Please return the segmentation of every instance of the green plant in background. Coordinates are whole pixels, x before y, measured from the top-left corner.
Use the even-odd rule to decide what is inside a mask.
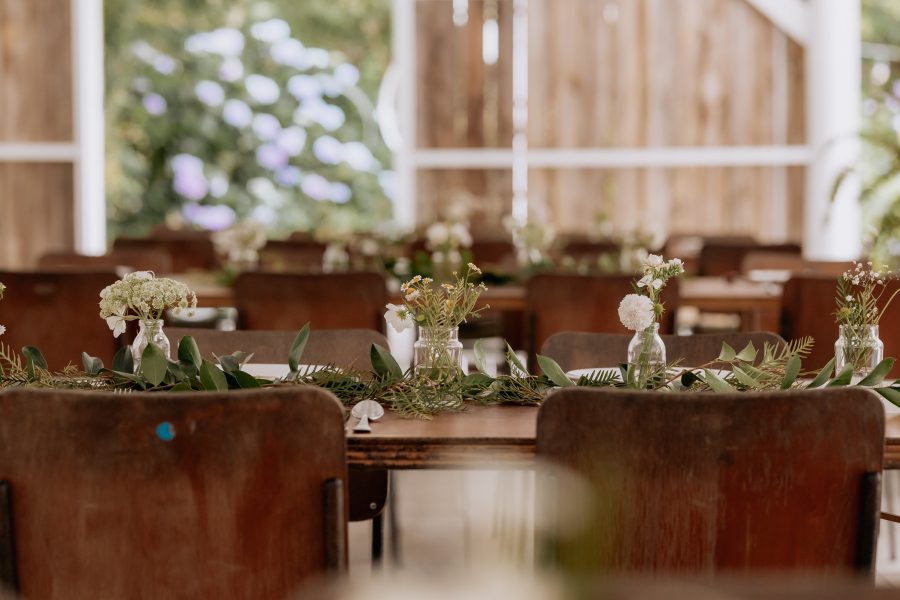
[[[248,216],[267,225],[272,235],[313,228],[336,209],[351,214],[355,229],[367,228],[390,217],[390,156],[374,119],[374,100],[390,59],[390,3],[386,0],[306,0],[302,2],[247,0],[105,0],[107,73],[107,174],[110,235],[142,233],[167,221],[184,221],[207,229],[220,229]]]

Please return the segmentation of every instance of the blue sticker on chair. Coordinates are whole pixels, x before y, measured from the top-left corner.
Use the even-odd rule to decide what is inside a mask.
[[[160,440],[167,442],[173,440],[175,436],[175,432],[174,427],[170,422],[161,422],[156,428],[156,433]]]

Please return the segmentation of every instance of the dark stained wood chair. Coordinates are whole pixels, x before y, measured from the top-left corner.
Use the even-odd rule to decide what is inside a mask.
[[[548,337],[561,331],[581,331],[615,333],[629,333],[621,323],[618,314],[618,306],[625,295],[633,292],[634,275],[586,275],[542,273],[533,276],[526,282],[526,310],[529,359],[533,365],[534,355]],[[660,329],[660,333],[669,333],[673,330],[674,316],[679,304],[679,285],[677,279],[672,279],[664,289],[662,295],[666,310]]]
[[[112,248],[113,253],[123,252],[138,253],[148,250],[163,251],[170,255],[172,263],[172,272],[180,273],[192,270],[208,271],[217,269],[219,264],[214,245],[208,231],[189,231],[160,230],[153,233],[151,237],[144,238],[130,237],[120,237],[114,240]]]
[[[286,389],[217,393],[125,394],[52,390],[11,389],[0,393],[0,422],[17,425],[0,428],[0,502],[9,520],[2,520],[3,578],[30,598],[137,598],[142,597],[285,598],[311,577],[346,569],[345,457],[343,410],[334,395],[312,386]]]
[[[751,394],[662,394],[649,392],[568,388],[550,395],[540,410],[537,423],[537,454],[550,465],[539,499],[538,517],[552,522],[569,517],[544,546],[545,557],[567,570],[678,573],[705,576],[716,573],[785,570],[806,573],[873,573],[884,440],[884,410],[878,397],[869,390],[854,388]],[[563,489],[560,466],[582,477],[584,495],[572,505],[573,490]]]
[[[324,253],[326,248],[326,244],[310,239],[291,239],[287,240],[269,240],[260,251],[260,268],[264,270],[294,272],[318,272],[322,271]]]
[[[251,330],[223,331],[207,329],[169,328],[169,335],[176,348],[182,337],[189,335],[195,339],[203,356],[212,360],[214,355],[220,356],[238,351],[253,352],[251,362],[262,363],[286,363],[289,352],[297,331],[271,331]],[[366,371],[371,368],[370,349],[374,343],[387,348],[388,342],[384,335],[376,331],[363,329],[346,330],[311,330],[301,360],[304,364],[331,365],[340,368],[353,368]],[[373,520],[372,556],[376,563],[381,560],[383,544],[383,513],[387,500],[389,485],[389,476],[387,470],[360,470],[351,468],[349,472],[349,520],[354,521]]]
[[[241,329],[298,330],[308,321],[313,330],[362,328],[384,331],[384,314],[387,297],[386,282],[380,274],[371,272],[323,273],[314,274],[257,272],[244,272],[239,275],[234,284],[234,295]]]
[[[516,249],[509,235],[500,237],[491,237],[481,236],[474,238],[472,245],[468,250],[471,252],[472,262],[484,269],[498,268],[502,270],[516,269]]]
[[[803,365],[808,368],[820,368],[834,357],[834,344],[839,334],[839,328],[834,319],[836,290],[836,277],[825,275],[794,275],[785,283],[782,294],[781,328],[784,339],[794,339],[810,335],[816,340],[811,353]],[[880,324],[880,337],[885,346],[884,356],[900,359],[900,296],[898,296],[883,315]],[[882,302],[886,301],[895,290],[900,289],[900,281],[893,281],[888,286]],[[893,368],[890,377],[900,377],[900,361]]]
[[[151,271],[160,274],[173,272],[172,258],[166,250],[148,248],[140,251],[121,250],[98,256],[88,256],[73,252],[55,252],[44,254],[39,260],[38,264],[41,269],[56,270],[102,269],[123,267],[128,270]]]
[[[599,367],[615,367],[622,363],[626,362],[628,345],[634,335],[627,334],[589,333],[585,332],[561,332],[551,336],[545,341],[540,353],[553,359],[565,370]],[[695,334],[686,336],[674,335],[661,335],[666,347],[668,363],[681,359],[681,366],[699,366],[715,360],[719,355],[723,343],[727,343],[740,352],[750,341],[758,349],[760,358],[765,343],[777,347],[783,347],[786,341],[777,334],[769,332]]]
[[[698,275],[703,276],[724,276],[729,277],[736,276],[741,273],[743,259],[751,252],[776,252],[782,254],[793,254],[798,256],[802,253],[800,245],[791,243],[783,244],[763,244],[753,241],[743,241],[739,239],[730,240],[724,239],[706,239],[702,247],[698,259]]]
[[[119,279],[114,269],[96,271],[44,271],[28,272],[0,271],[0,280],[8,287],[0,304],[0,323],[6,326],[7,330],[0,340],[17,352],[25,345],[37,346],[46,358],[51,369],[60,370],[70,363],[80,366],[82,362],[81,355],[83,351],[100,358],[109,365],[121,342],[114,338],[106,323],[99,315],[99,292]]]

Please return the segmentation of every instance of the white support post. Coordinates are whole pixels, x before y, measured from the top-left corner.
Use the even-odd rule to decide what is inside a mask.
[[[74,208],[75,230],[75,249],[81,253],[97,255],[106,252],[106,206],[104,172],[104,111],[103,0],[72,0],[70,5],[72,25],[72,40],[74,139],[78,150],[75,164],[75,204]]]
[[[402,139],[394,154],[394,168],[396,179],[394,206],[394,220],[402,226],[411,227],[416,226],[416,166],[414,160],[417,142],[416,121],[416,53],[415,0],[393,0],[392,26],[393,30],[393,62],[397,65],[399,73],[399,88],[397,108],[399,130]]]
[[[528,221],[529,204],[528,197],[528,144],[527,135],[528,113],[528,0],[513,0],[512,55],[512,85],[513,89],[512,100],[513,137],[512,144],[512,179],[513,191],[511,212],[514,219],[523,225]]]
[[[808,169],[804,223],[804,256],[810,259],[827,260],[841,260],[858,258],[861,251],[862,230],[857,188],[849,180],[833,203],[830,197],[834,181],[842,169],[854,164],[858,156],[858,141],[861,69],[860,58],[860,0],[809,0],[809,42],[806,49],[807,99],[807,137],[814,157]]]

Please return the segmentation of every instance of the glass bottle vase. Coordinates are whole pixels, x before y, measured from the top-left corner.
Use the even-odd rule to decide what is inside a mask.
[[[852,379],[854,383],[868,375],[883,358],[884,350],[884,345],[879,336],[879,325],[865,324],[867,325],[840,325],[839,336],[835,344],[835,375],[841,373],[848,365],[852,365],[853,371]]]
[[[646,387],[649,377],[661,367],[666,366],[666,349],[663,341],[659,334],[659,323],[654,323],[644,331],[636,331],[628,346],[627,355],[629,366],[633,366],[634,383],[641,388]]]
[[[458,327],[446,328],[420,327],[418,339],[414,344],[414,364],[416,376],[425,373],[432,373],[436,375],[441,375],[454,373],[461,369],[462,350],[463,346],[458,337]]]
[[[139,322],[139,330],[131,347],[135,374],[139,372],[142,356],[145,349],[152,342],[160,348],[167,359],[170,359],[171,349],[170,342],[163,330],[164,321],[161,319],[141,319]]]

